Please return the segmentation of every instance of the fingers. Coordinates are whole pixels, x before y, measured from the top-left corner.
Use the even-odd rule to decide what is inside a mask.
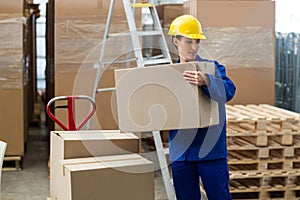
[[[202,77],[205,76],[203,73],[204,72],[198,71],[185,71],[183,74],[185,81],[186,79],[189,83],[194,84],[200,86],[207,84],[205,83],[205,79]]]

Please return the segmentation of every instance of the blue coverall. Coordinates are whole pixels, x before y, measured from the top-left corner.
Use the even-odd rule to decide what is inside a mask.
[[[201,86],[202,92],[210,98],[218,102],[219,110],[219,124],[205,128],[186,129],[174,130],[169,130],[169,139],[170,159],[172,162],[172,173],[177,200],[200,200],[201,198],[199,183],[199,176],[200,176],[206,193],[209,200],[223,200],[232,199],[229,190],[229,176],[227,158],[228,153],[226,143],[226,113],[225,104],[234,97],[236,88],[234,84],[226,75],[225,67],[216,61],[202,59],[197,54],[196,61],[214,62],[216,68],[216,72],[215,76],[208,74],[209,82],[208,86]]]

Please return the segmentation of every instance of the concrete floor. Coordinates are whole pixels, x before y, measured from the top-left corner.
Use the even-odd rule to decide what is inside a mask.
[[[27,148],[26,153],[23,159],[23,169],[19,171],[3,171],[2,174],[1,196],[1,200],[45,200],[49,195],[49,185],[47,163],[49,152],[48,148],[49,146],[49,136],[44,126],[41,128],[30,128],[27,144]]]
[[[46,128],[42,123],[41,127],[31,127],[29,131],[27,145],[27,149],[25,155],[23,159],[23,169],[19,171],[2,171],[1,200],[46,200],[46,198],[50,196],[49,193],[49,184],[47,163],[48,159],[49,151],[49,135]],[[163,184],[161,173],[157,170],[155,173],[155,200],[166,200],[167,198],[165,190]]]

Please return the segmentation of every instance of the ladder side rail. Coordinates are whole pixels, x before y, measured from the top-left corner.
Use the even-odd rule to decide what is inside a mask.
[[[92,98],[95,100],[96,98],[97,91],[99,80],[100,82],[100,77],[102,72],[104,57],[105,53],[106,43],[107,40],[110,27],[113,10],[115,4],[115,0],[111,0],[110,2],[110,6],[108,12],[107,20],[104,33],[103,39],[101,47],[100,55],[99,60],[95,67],[97,69],[95,81],[93,89],[93,91],[95,91]]]
[[[123,0],[123,3],[127,19],[131,37],[132,45],[133,46],[135,55],[137,59],[137,67],[144,67],[143,61],[143,57],[140,43],[137,31],[132,8],[131,9],[131,4],[130,0]]]
[[[103,65],[104,56],[105,52],[106,40],[107,40],[110,27],[111,20],[114,6],[115,4],[115,0],[111,0],[108,12],[107,20],[103,37],[103,39],[100,54],[98,63],[96,63],[95,62],[94,67],[96,70],[96,75],[94,84],[93,89],[92,99],[96,102],[96,98],[98,86],[100,79],[102,71]],[[91,124],[92,118],[91,118],[87,121],[86,126],[86,130],[88,130],[91,128]],[[91,107],[90,109],[92,109],[92,104]]]
[[[171,178],[167,162],[165,153],[162,142],[160,134],[160,131],[152,131],[154,141],[158,158],[160,169],[162,173],[163,180],[167,195],[169,200],[176,200],[175,192],[172,184],[171,183]]]
[[[152,12],[151,12],[153,20],[154,30],[156,30],[160,32],[161,33],[161,37],[159,37],[160,48],[161,47],[163,47],[163,49],[161,49],[162,53],[166,59],[170,60],[170,64],[172,64],[172,59],[169,52],[168,47],[166,40],[164,36],[164,32],[162,26],[161,26],[157,11],[154,5],[153,6],[153,7],[149,9],[152,9]]]

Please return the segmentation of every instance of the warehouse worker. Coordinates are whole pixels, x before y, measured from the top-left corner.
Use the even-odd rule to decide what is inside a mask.
[[[229,188],[229,175],[227,158],[226,133],[226,124],[225,103],[232,99],[235,93],[235,85],[226,75],[225,67],[216,61],[204,59],[197,55],[201,40],[207,39],[203,34],[200,22],[194,17],[190,15],[185,15],[175,18],[170,27],[168,34],[172,36],[172,41],[178,51],[179,58],[178,63],[193,61],[206,62],[210,62],[214,63],[216,71],[216,75],[206,74],[200,71],[186,71],[183,73],[184,79],[190,83],[198,86],[206,96],[218,103],[219,111],[219,124],[205,128],[174,130],[169,131],[169,139],[170,159],[172,162],[172,173],[177,200],[200,200],[201,196],[199,184],[199,178],[200,176],[207,196],[209,200],[224,200],[231,199]],[[193,137],[191,142],[186,142],[192,138],[188,137]]]

